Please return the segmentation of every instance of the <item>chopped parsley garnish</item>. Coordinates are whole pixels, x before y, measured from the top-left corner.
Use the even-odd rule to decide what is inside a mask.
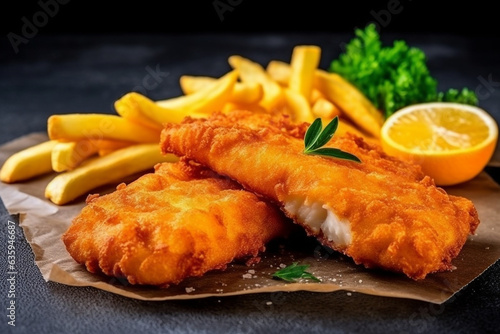
[[[275,272],[272,277],[276,278],[281,279],[288,282],[294,282],[298,279],[310,279],[320,283],[320,280],[310,273],[306,271],[309,265],[299,265],[296,261],[290,265],[286,267]]]

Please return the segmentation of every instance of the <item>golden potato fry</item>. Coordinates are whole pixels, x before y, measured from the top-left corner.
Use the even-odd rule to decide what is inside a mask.
[[[271,60],[266,67],[266,71],[272,80],[273,80],[282,86],[287,87],[289,83],[290,74],[291,72],[290,65],[286,62],[275,60]]]
[[[311,94],[313,87],[315,72],[319,64],[322,49],[314,45],[298,45],[293,48],[290,65],[290,74],[288,86],[290,89],[304,96],[309,103],[311,100]]]
[[[68,141],[108,139],[134,142],[141,143],[158,143],[160,136],[160,131],[149,128],[138,124],[117,115],[105,114],[66,114],[64,115],[53,115],[49,117],[47,126],[49,138],[53,140]]]
[[[161,131],[163,127],[162,128],[161,124],[147,117],[140,109],[137,105],[137,101],[133,98],[131,98],[131,94],[126,94],[114,102],[114,107],[117,113],[121,116],[126,119],[157,131]]]
[[[79,140],[81,141],[67,142],[61,142],[56,144],[52,150],[51,158],[52,164],[52,169],[57,172],[61,172],[73,169],[80,165],[83,161],[92,156],[105,150],[109,152],[132,145],[134,143],[121,141],[101,140]]]
[[[185,95],[188,95],[196,92],[213,83],[216,79],[216,78],[205,76],[182,75],[179,79],[180,88]]]
[[[362,93],[353,85],[336,73],[331,73],[318,69],[315,78],[315,87],[323,93],[330,101],[339,106],[345,115],[353,122],[362,129],[371,135],[378,138],[380,134],[381,127],[384,121],[382,113],[370,102],[366,96]]]
[[[222,109],[222,112],[225,113],[229,112],[233,110],[246,110],[251,111],[257,113],[267,113],[267,111],[263,107],[258,104],[246,104],[230,102],[227,102]]]
[[[27,148],[15,153],[8,158],[2,166],[0,173],[0,181],[7,183],[13,183],[27,180],[31,178],[52,172],[51,157],[52,148],[58,143],[56,140],[49,140]]]
[[[314,117],[318,117],[322,118],[324,122],[331,120],[336,116],[341,116],[341,110],[335,105],[330,101],[325,98],[321,97],[316,99],[311,108],[312,113]]]
[[[104,148],[102,149],[98,149],[97,155],[98,154],[100,156],[104,156],[109,154],[117,150],[114,149]]]
[[[263,90],[263,96],[259,104],[268,111],[271,112],[280,107],[284,102],[284,94],[281,86],[269,76],[265,69],[260,64],[238,55],[234,55],[229,57],[228,61],[231,67],[239,72],[239,75],[242,82],[249,83],[261,83]]]
[[[342,135],[348,132],[359,136],[369,143],[377,144],[380,145],[380,143],[379,139],[374,137],[359,129],[353,124],[345,119],[339,118],[339,124],[336,133],[336,135]]]
[[[343,114],[351,120],[356,125],[373,136],[378,137],[380,132],[381,127],[384,121],[382,113],[374,106],[372,102],[353,85],[337,74],[324,71],[320,69],[316,69],[313,84],[313,91],[316,89],[331,102],[342,110]],[[282,81],[289,80],[291,73],[290,65],[285,62],[279,61],[271,61],[268,66],[267,70],[273,79]]]
[[[239,74],[237,69],[229,72],[217,79],[211,84],[196,92],[188,95],[184,95],[154,102],[164,110],[153,110],[149,108],[142,110],[150,118],[161,124],[169,122],[180,122],[185,116],[189,116],[193,114],[209,114],[215,111],[220,111],[224,104],[229,101]]]
[[[284,90],[286,101],[286,103],[290,110],[292,117],[295,121],[302,122],[307,122],[311,123],[314,121],[314,117],[311,111],[310,105],[306,98],[301,94],[286,87]]]
[[[256,82],[236,82],[232,93],[229,99],[231,102],[243,104],[256,104],[263,98],[263,89],[261,84]],[[180,85],[184,94],[192,94],[202,89],[211,84],[217,79],[212,77],[184,75],[180,77]]]
[[[310,102],[312,106],[318,99],[326,99],[326,98],[322,92],[315,88],[314,87],[311,93],[311,97]]]
[[[52,169],[56,172],[61,172],[73,169],[79,165],[83,161],[92,156],[98,152],[98,148],[87,140],[80,140],[82,141],[66,142],[61,142],[55,145],[52,151],[51,158],[52,165]]]
[[[121,182],[126,177],[153,168],[156,163],[167,161],[172,162],[179,160],[175,155],[162,155],[159,148],[158,143],[152,144],[138,144],[117,150],[107,155],[88,159],[82,163],[79,167],[69,171],[61,173],[54,177],[47,185],[45,189],[45,197],[57,205],[64,205],[100,186]]]
[[[183,120],[185,116],[198,117],[206,116],[206,114],[202,114],[191,112],[188,110],[178,110],[176,111],[167,109],[161,106],[156,102],[141,94],[136,92],[130,92],[125,95],[120,99],[126,99],[129,106],[136,108],[138,113],[143,113],[147,117],[151,116],[152,120],[154,118],[156,123],[162,126],[162,124],[171,122],[178,123]]]

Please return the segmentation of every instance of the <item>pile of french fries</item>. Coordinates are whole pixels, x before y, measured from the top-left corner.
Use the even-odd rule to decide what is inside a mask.
[[[42,175],[56,173],[45,188],[45,197],[57,205],[64,205],[84,196],[97,187],[118,183],[126,177],[152,168],[156,163],[177,161],[178,157],[171,155],[161,155],[159,147],[160,134],[164,123],[179,123],[186,117],[205,117],[215,111],[227,112],[237,109],[243,109],[261,113],[287,113],[294,121],[311,123],[315,118],[321,118],[325,123],[338,116],[340,133],[351,132],[359,135],[370,141],[377,141],[383,121],[382,113],[356,88],[340,76],[318,68],[322,49],[313,45],[299,45],[293,48],[290,63],[272,59],[265,68],[258,63],[239,55],[232,55],[228,59],[231,70],[220,77],[182,75],[179,80],[183,95],[163,100],[153,100],[137,92],[129,92],[114,102],[116,114],[76,113],[50,116],[46,124],[49,140],[16,153],[9,157],[0,170],[0,180],[5,183],[23,182]]]

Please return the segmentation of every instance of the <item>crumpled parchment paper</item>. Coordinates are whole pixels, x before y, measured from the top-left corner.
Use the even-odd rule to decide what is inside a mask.
[[[199,278],[190,278],[178,285],[163,289],[145,286],[133,286],[119,279],[89,273],[71,258],[60,238],[75,216],[84,205],[84,197],[69,205],[58,206],[44,198],[44,188],[55,174],[51,174],[26,182],[11,184],[0,183],[0,196],[10,214],[19,214],[20,224],[33,251],[36,263],[45,280],[73,286],[90,286],[127,297],[144,300],[162,300],[189,299],[269,292],[281,292],[302,290],[327,293],[339,290],[352,291],[380,296],[415,299],[439,304],[444,302],[477,277],[500,258],[500,187],[485,172],[470,182],[445,189],[448,193],[463,196],[472,200],[476,206],[481,221],[475,236],[470,236],[458,257],[452,262],[457,268],[450,272],[431,274],[423,281],[413,281],[401,275],[375,270],[368,270],[356,265],[348,258],[335,252],[304,236],[271,243],[259,263],[248,266],[242,263],[232,263],[223,271],[213,271]],[[308,271],[320,278],[322,282],[302,281],[291,283],[273,279],[272,274],[278,269],[295,261],[310,265]],[[0,147],[0,165],[12,154],[47,139],[46,135],[36,133],[19,138]]]

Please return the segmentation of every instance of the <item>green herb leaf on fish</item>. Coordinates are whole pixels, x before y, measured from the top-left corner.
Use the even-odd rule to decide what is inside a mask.
[[[352,154],[336,148],[323,148],[332,138],[338,127],[338,117],[334,117],[323,130],[321,118],[316,118],[307,130],[304,139],[304,146],[303,154],[318,155],[335,158],[354,161],[357,162],[362,162],[359,158]]]

